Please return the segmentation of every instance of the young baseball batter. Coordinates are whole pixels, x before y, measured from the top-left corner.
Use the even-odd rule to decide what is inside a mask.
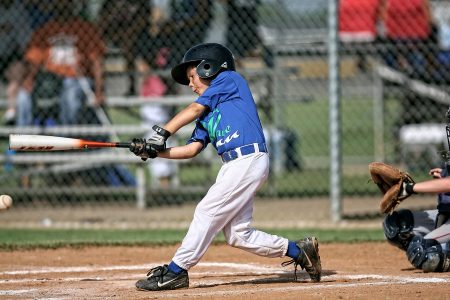
[[[234,58],[229,49],[219,44],[207,43],[192,47],[185,54],[182,62],[173,68],[171,73],[174,80],[181,84],[189,86],[198,97],[196,101],[185,108],[162,127],[153,125],[154,133],[149,139],[134,139],[130,150],[143,159],[159,157],[169,159],[185,159],[194,157],[211,143],[215,148],[223,163],[215,182],[201,201],[197,205],[192,222],[186,235],[171,261],[168,265],[159,266],[150,270],[146,278],[136,282],[136,287],[141,290],[161,290],[185,288],[189,286],[188,270],[198,263],[217,234],[222,231],[228,244],[261,256],[272,257],[288,256],[293,259],[282,265],[294,263],[296,276],[297,265],[306,270],[313,281],[321,281],[321,265],[317,238],[308,237],[295,242],[251,228],[253,208],[253,200],[256,192],[267,179],[269,171],[269,156],[256,106],[246,80],[235,71]],[[195,120],[196,126],[186,145],[166,149],[166,140],[181,128]]]

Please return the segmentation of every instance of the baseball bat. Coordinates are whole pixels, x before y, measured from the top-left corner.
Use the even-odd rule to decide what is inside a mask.
[[[9,149],[19,151],[49,151],[70,150],[83,149],[106,148],[129,148],[131,143],[127,142],[102,142],[71,138],[53,136],[39,135],[9,134]]]

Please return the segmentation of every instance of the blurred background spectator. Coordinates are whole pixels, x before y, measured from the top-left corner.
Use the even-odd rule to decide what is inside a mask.
[[[438,71],[437,56],[438,52],[437,35],[435,23],[431,14],[430,4],[428,0],[411,0],[407,1],[397,0],[383,0],[382,12],[382,16],[384,23],[386,39],[388,43],[386,52],[384,59],[387,65],[392,67],[410,77],[427,82],[434,82]],[[425,97],[420,97],[408,89],[404,89],[398,126],[400,127],[406,124],[423,123],[442,118],[442,113],[448,105],[442,104]],[[424,107],[428,108],[425,114],[421,111]]]
[[[51,3],[43,16],[53,16],[44,22],[35,14],[40,24],[33,33],[24,57],[29,67],[27,74],[19,91],[16,104],[17,114],[16,122],[18,126],[26,126],[37,125],[42,126],[87,124],[100,124],[103,120],[97,114],[97,108],[102,109],[105,99],[103,81],[103,60],[105,52],[105,47],[98,29],[95,25],[87,21],[78,14],[78,3],[70,0],[59,0]],[[57,181],[80,183],[80,179],[87,178],[90,184],[101,183],[112,183],[135,180],[120,166],[93,169],[78,175],[57,176]],[[101,140],[110,138],[99,136],[78,136],[81,138]]]
[[[375,42],[378,36],[378,25],[380,21],[381,3],[382,0],[341,0],[339,3],[339,38],[346,50],[357,56],[357,65],[360,71],[367,71],[369,66],[368,65],[367,53],[373,42]]]
[[[162,188],[166,189],[174,186],[175,184],[174,180],[177,170],[177,166],[174,161],[162,159],[160,160],[153,160],[148,163],[148,167],[153,188]],[[169,106],[153,103],[152,100],[148,100],[140,106],[140,113],[143,124],[147,126],[158,125],[167,123],[172,115],[172,110]],[[162,97],[167,90],[166,86],[158,76],[149,74],[146,78],[141,92],[141,96],[146,97]],[[172,147],[176,145],[174,137],[167,142],[167,147]],[[149,131],[144,138],[149,138],[153,131]]]
[[[208,29],[212,18],[212,0],[157,0],[154,5],[162,9],[158,10],[166,12],[160,14],[157,20],[153,22],[152,30],[145,29],[141,31],[136,41],[135,50],[136,56],[140,57],[152,68],[167,69],[179,62],[180,62],[186,50],[193,45],[198,44],[204,41]],[[176,94],[177,90],[173,80],[169,79],[166,83],[168,89],[166,94]]]
[[[212,0],[154,0],[152,2],[150,26],[142,28],[134,46],[134,52],[138,62],[140,72],[143,76],[140,88],[140,95],[146,97],[158,97],[178,93],[177,86],[170,77],[162,76],[163,71],[180,62],[185,51],[193,45],[204,41],[212,16]],[[166,188],[173,186],[177,165],[171,160],[155,160],[149,163],[149,170],[151,175],[153,187]],[[140,113],[142,120],[146,125],[163,124],[168,121],[173,112],[170,106],[153,103],[148,101],[140,107]]]
[[[384,23],[386,37],[392,46],[388,48],[388,51],[385,59],[388,65],[409,75],[424,79],[430,66],[430,53],[433,35],[432,35],[434,26],[429,4],[428,0],[410,0],[406,1],[400,0],[383,0],[381,13]]]
[[[439,66],[438,79],[437,81],[441,84],[450,84],[450,72],[447,70],[450,70],[450,2],[446,1],[443,1],[436,5],[434,10],[437,28],[439,48],[438,53],[438,62],[437,62]]]
[[[227,18],[226,45],[231,50],[235,57],[237,66],[241,66],[241,58],[246,57],[253,57],[261,54],[261,39],[258,30],[259,21],[258,12],[258,7],[260,4],[260,0],[224,0],[226,3]]]
[[[28,13],[29,21],[32,29],[35,30],[42,25],[48,21],[52,18],[54,13],[51,1],[31,0],[25,0],[21,2],[23,2],[25,6]]]
[[[22,57],[31,34],[30,20],[25,7],[21,1],[17,0],[5,0],[0,2],[0,77],[7,85],[6,91],[8,106],[3,118],[3,122],[10,125],[14,123],[15,115],[15,106],[17,94],[25,73],[25,65],[22,60]]]
[[[125,95],[137,95],[136,90],[137,80],[136,75],[134,46],[139,33],[150,29],[151,6],[149,0],[116,0],[114,1],[104,1],[99,14],[98,21],[98,25],[105,41],[110,43],[114,46],[119,47],[124,57],[126,66],[126,70],[128,74],[128,87]]]
[[[82,19],[74,14],[75,3],[69,0],[62,0],[54,2],[53,11],[54,17],[38,28],[33,34],[25,56],[30,67],[17,99],[17,124],[21,126],[44,122],[58,122],[62,124],[78,124],[85,120],[80,118],[88,98],[96,106],[102,105],[104,101],[103,82],[103,58],[105,50],[104,44],[96,26]],[[50,98],[59,95],[59,110],[57,116],[48,116],[45,111],[39,110],[39,99],[44,98]],[[90,90],[93,84],[94,91]],[[58,120],[50,120],[55,117]]]

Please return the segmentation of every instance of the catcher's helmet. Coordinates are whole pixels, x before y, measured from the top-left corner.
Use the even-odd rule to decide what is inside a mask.
[[[172,68],[171,73],[173,79],[180,84],[187,85],[190,83],[186,73],[189,66],[196,65],[199,77],[205,79],[211,78],[219,73],[223,69],[235,71],[235,66],[233,54],[228,48],[220,44],[214,43],[203,43],[190,48],[185,54],[180,64],[179,64]]]

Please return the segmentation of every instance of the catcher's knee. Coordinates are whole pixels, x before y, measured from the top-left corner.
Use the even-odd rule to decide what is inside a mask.
[[[408,246],[414,235],[413,231],[414,225],[414,218],[413,213],[409,210],[404,209],[402,210],[395,211],[391,214],[386,216],[383,222],[384,233],[389,243],[403,250],[407,250]]]
[[[415,268],[421,269],[425,272],[448,272],[450,269],[450,254],[448,250],[443,250],[442,246],[434,239],[425,239],[420,236],[415,236],[411,242],[407,250],[407,255],[408,259]]]

